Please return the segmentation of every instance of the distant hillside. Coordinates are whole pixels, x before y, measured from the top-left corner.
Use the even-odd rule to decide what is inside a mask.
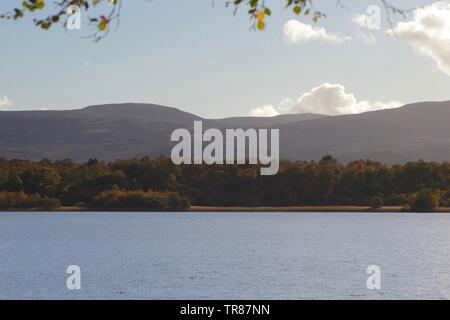
[[[192,124],[194,120],[200,120],[201,118],[181,110],[156,105],[140,104],[119,104],[110,105],[93,106],[78,110],[58,111],[46,111],[0,112],[0,156],[10,158],[18,158],[39,159],[44,158],[57,159],[68,158],[79,161],[83,161],[92,158],[99,158],[108,160],[147,155],[155,157],[170,152],[170,135],[174,128]]]
[[[399,108],[352,115],[337,116],[315,120],[287,124],[280,127],[280,140],[282,157],[290,159],[305,159],[316,158],[324,154],[331,154],[343,161],[368,158],[385,162],[402,162],[421,159],[438,161],[450,160],[450,101],[445,102],[429,102],[412,104]]]
[[[135,119],[146,120],[156,122],[162,122],[178,124],[185,124],[197,120],[201,120],[201,118],[190,113],[182,111],[178,109],[159,105],[147,104],[128,103],[126,104],[114,104],[90,106],[79,110],[71,111],[84,117],[94,117],[114,119]]]
[[[170,134],[174,129],[182,127],[191,128],[195,120],[203,120],[206,127],[229,128],[280,128],[281,157],[289,159],[317,159],[326,154],[331,154],[343,161],[364,158],[369,158],[386,162],[403,162],[422,158],[426,160],[450,160],[450,101],[448,102],[427,102],[408,105],[401,108],[353,115],[337,116],[332,117],[314,114],[285,115],[267,118],[241,117],[218,119],[203,119],[193,114],[173,108],[149,104],[117,104],[93,106],[78,110],[58,111],[40,111],[0,112],[0,156],[8,158],[26,158],[36,160],[43,158],[58,159],[68,158],[79,161],[95,158],[109,160],[147,155],[154,157],[164,154],[168,156],[173,145],[170,141]]]
[[[284,124],[296,122],[301,121],[317,119],[328,117],[324,115],[308,113],[302,114],[289,114],[281,115],[273,117],[235,117],[213,120],[208,120],[208,124],[213,127],[220,128],[265,128],[279,126]]]

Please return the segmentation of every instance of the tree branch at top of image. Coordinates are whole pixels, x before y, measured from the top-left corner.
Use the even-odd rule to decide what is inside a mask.
[[[7,12],[0,15],[0,20],[20,20],[32,14],[34,24],[45,31],[56,25],[66,26],[70,13],[69,9],[75,5],[87,13],[89,22],[94,31],[87,37],[97,42],[107,36],[114,22],[117,28],[119,24],[122,0],[59,0],[55,1],[45,0],[28,0],[18,1],[18,5]],[[251,29],[256,30],[263,30],[266,28],[268,17],[272,15],[271,5],[265,0],[224,0],[225,7],[229,8],[233,8],[233,14],[237,14],[240,9],[245,10],[249,17],[251,22]],[[280,0],[285,2],[285,8],[292,11],[293,14],[298,16],[302,15],[311,17],[312,22],[316,23],[322,18],[327,17],[326,13],[315,8],[316,0]],[[395,15],[405,18],[407,13],[414,9],[402,9],[395,6],[388,0],[377,0],[385,9],[388,22],[392,25],[392,16]],[[337,0],[336,5],[342,8],[349,9],[344,5],[342,0]],[[212,0],[213,6],[218,0]],[[41,12],[43,16],[37,17]]]

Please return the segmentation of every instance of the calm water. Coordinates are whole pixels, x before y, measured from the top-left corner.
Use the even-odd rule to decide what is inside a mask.
[[[83,298],[144,299],[291,299],[315,298],[338,299],[450,298],[450,214],[302,213],[0,213],[0,298],[77,299]],[[81,269],[81,291],[66,290],[66,268],[70,265],[79,265]],[[378,265],[381,269],[382,289],[377,291],[368,290],[366,286],[368,265]]]

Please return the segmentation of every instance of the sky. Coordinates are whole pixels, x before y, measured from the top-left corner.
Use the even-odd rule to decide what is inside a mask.
[[[96,44],[85,37],[93,32],[82,12],[82,30],[69,30],[59,27],[44,31],[34,27],[30,19],[13,22],[0,20],[0,110],[71,109],[97,104],[130,102],[153,103],[174,107],[208,118],[217,118],[233,116],[272,116],[277,114],[306,112],[330,114],[347,114],[394,107],[413,102],[450,100],[450,1],[391,0],[397,7],[408,9],[421,5],[405,18],[394,17],[391,25],[382,9],[379,30],[373,23],[374,16],[367,13],[368,7],[381,4],[378,0],[341,1],[346,8],[335,5],[337,1],[315,0],[315,8],[326,13],[327,17],[314,24],[309,17],[297,16],[283,6],[283,1],[266,1],[272,10],[272,16],[267,18],[265,31],[251,31],[249,17],[243,9],[235,17],[231,8],[225,8],[225,0],[198,0],[192,1],[170,0],[134,0],[123,2],[120,23],[106,38]],[[0,11],[4,13],[22,1],[1,0]]]

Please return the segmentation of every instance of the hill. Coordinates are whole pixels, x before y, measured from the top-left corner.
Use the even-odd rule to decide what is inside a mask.
[[[313,114],[284,115],[266,118],[252,117],[237,117],[221,119],[204,119],[196,115],[173,108],[150,104],[114,104],[90,106],[83,109],[60,111],[32,111],[0,112],[0,156],[7,158],[24,158],[38,160],[43,158],[56,159],[69,158],[78,161],[84,161],[90,158],[113,160],[147,155],[153,157],[161,155],[169,155],[173,145],[170,141],[170,133],[177,128],[191,128],[195,120],[204,120],[204,127],[229,128],[280,128],[280,151],[282,158],[293,160],[300,159],[318,159],[326,154],[331,154],[344,162],[356,159],[367,158],[390,163],[411,161],[419,159],[440,161],[450,159],[450,101],[445,102],[427,102],[411,104],[400,108],[352,115],[328,116]]]

